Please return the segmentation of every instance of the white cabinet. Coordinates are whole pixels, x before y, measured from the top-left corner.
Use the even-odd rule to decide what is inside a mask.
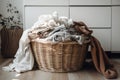
[[[112,7],[112,51],[120,51],[120,6],[116,7]]]
[[[100,41],[101,45],[105,51],[111,51],[111,29],[93,29],[93,35]]]
[[[24,0],[24,5],[68,5],[69,1],[70,0]]]
[[[110,5],[111,4],[111,0],[70,0],[70,5]]]
[[[112,5],[120,5],[120,0],[112,0]]]
[[[120,11],[120,0],[24,0],[24,25],[25,29],[27,29],[33,26],[33,24],[37,21],[39,16],[42,15],[47,14],[51,14],[55,11],[57,11],[58,12],[60,16],[65,16],[71,18],[76,21],[81,21],[85,22],[88,27],[93,27],[93,35],[99,40],[105,51],[120,51],[120,36],[119,38],[120,32],[120,15],[119,17]],[[111,4],[113,5],[115,6],[111,6]]]
[[[38,18],[40,15],[51,14],[55,11],[57,11],[58,12],[60,16],[64,16],[68,17],[68,13],[69,15],[68,11],[69,13],[68,9],[69,11],[68,7],[25,7],[24,18],[24,23],[25,29],[27,29],[33,26],[33,25],[38,19]]]
[[[111,8],[109,7],[70,7],[70,18],[72,18],[74,20],[78,21],[82,21],[86,23],[89,27],[111,27]]]

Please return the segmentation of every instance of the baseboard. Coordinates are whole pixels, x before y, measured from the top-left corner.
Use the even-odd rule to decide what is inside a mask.
[[[120,52],[112,51],[114,52],[109,51],[105,51],[107,55],[109,58],[118,59],[119,58],[120,60]],[[91,52],[88,52],[86,56],[88,59],[91,58]]]
[[[120,52],[116,51],[112,51],[111,54],[111,58],[117,58],[118,59],[119,58],[120,60]]]

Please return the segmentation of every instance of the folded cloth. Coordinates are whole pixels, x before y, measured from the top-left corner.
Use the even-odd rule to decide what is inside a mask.
[[[91,35],[92,31],[88,29],[88,27],[84,24],[86,23],[80,22],[74,22],[74,23],[73,27],[82,34],[86,34],[84,35],[91,37],[89,38],[90,40],[91,52],[92,60],[97,71],[103,74],[106,78],[111,79],[117,78],[118,75],[117,72],[114,67],[110,62],[108,57],[104,51],[100,43],[95,37]]]

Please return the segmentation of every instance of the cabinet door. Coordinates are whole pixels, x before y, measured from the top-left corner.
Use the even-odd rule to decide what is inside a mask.
[[[68,5],[69,1],[68,3],[69,0],[24,0],[24,5]]]
[[[93,36],[95,37],[100,41],[101,45],[105,51],[111,51],[111,29],[92,29],[93,31]]]
[[[111,8],[109,7],[70,7],[70,18],[72,18],[74,20],[78,21],[82,21],[86,23],[89,27],[111,27]]]
[[[24,23],[25,29],[27,29],[33,26],[33,25],[38,19],[38,18],[40,15],[51,14],[55,11],[57,11],[59,15],[60,16],[64,16],[68,17],[68,11],[69,13],[68,8],[69,7],[25,7],[24,18]]]
[[[111,4],[111,0],[70,0],[70,5],[110,5]]]
[[[120,7],[112,7],[112,51],[120,51]]]
[[[120,0],[112,0],[112,4],[115,5],[120,5]]]

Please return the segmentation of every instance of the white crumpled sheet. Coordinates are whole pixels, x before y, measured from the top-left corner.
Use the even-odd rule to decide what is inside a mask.
[[[30,44],[30,41],[28,37],[28,35],[29,29],[24,31],[19,43],[19,47],[16,53],[15,58],[13,61],[14,62],[8,65],[10,66],[6,66],[2,68],[3,70],[8,71],[9,71],[24,72],[32,69],[34,64],[34,60],[31,49],[29,42]]]

